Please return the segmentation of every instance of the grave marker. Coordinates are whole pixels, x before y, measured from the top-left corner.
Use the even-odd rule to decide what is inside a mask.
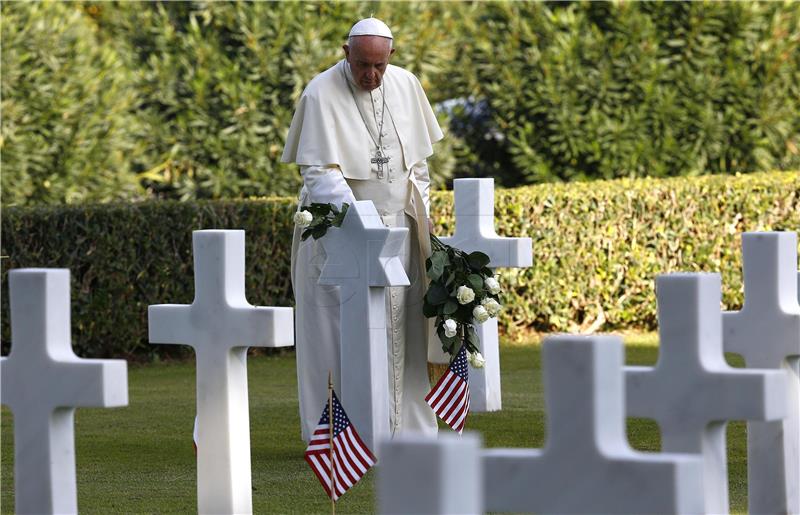
[[[319,284],[340,286],[340,341],[341,369],[339,373],[342,403],[365,444],[376,453],[378,439],[389,436],[389,404],[385,293],[385,287],[406,286],[410,283],[398,256],[409,230],[405,228],[386,228],[371,201],[356,201],[350,207],[340,228],[333,228],[320,240],[327,256],[319,278]]]
[[[451,433],[440,434],[437,438],[410,433],[406,433],[381,442],[383,463],[378,470],[377,486],[379,505],[379,513],[404,515],[411,514],[455,514],[466,515],[483,513],[483,485],[480,455],[480,437],[469,432],[459,436]]]
[[[644,417],[657,420],[662,436],[662,452],[700,453],[704,461],[705,513],[725,513],[729,512],[726,448],[726,426],[728,420],[780,420],[786,412],[786,375],[777,370],[746,370],[730,367],[725,361],[722,344],[721,283],[719,274],[666,274],[658,277],[656,283],[660,340],[658,360],[655,367],[625,367],[628,416]]]
[[[31,269],[13,269],[8,273],[11,320],[11,348],[9,356],[0,358],[0,372],[3,404],[8,405],[13,413],[15,449],[14,468],[16,513],[35,514],[78,513],[77,501],[74,435],[74,413],[76,407],[118,407],[128,405],[127,365],[124,360],[81,359],[74,354],[71,345],[70,274],[68,269]]]
[[[794,232],[757,232],[742,234],[744,293],[744,305],[741,311],[723,313],[723,342],[725,351],[743,355],[747,368],[766,368],[783,370],[788,376],[787,399],[787,416],[780,422],[748,422],[748,507],[750,513],[800,513],[800,305],[798,299],[797,268],[797,238]]]
[[[198,434],[197,481],[198,509],[200,513],[252,513],[249,410],[246,359],[248,346],[279,347],[293,345],[292,309],[287,307],[253,307],[245,298],[245,233],[239,230],[205,230],[193,232],[195,283],[195,297],[192,305],[151,305],[148,310],[150,343],[187,344],[195,349],[197,368],[197,424]]]
[[[485,510],[548,513],[701,513],[703,509],[702,463],[699,456],[680,454],[659,454],[634,451],[628,444],[625,426],[623,359],[623,346],[620,338],[609,336],[565,336],[546,337],[542,350],[543,373],[546,399],[547,441],[543,449],[495,449],[484,451]]]
[[[530,238],[513,238],[501,237],[496,234],[494,226],[494,179],[454,179],[455,214],[456,221],[455,234],[451,237],[440,238],[443,243],[460,248],[466,252],[481,251],[490,257],[490,263],[493,268],[523,268],[532,266],[532,246]],[[494,411],[502,409],[499,358],[497,318],[491,318],[484,323],[475,325],[480,341],[479,349],[486,359],[485,367],[470,370],[471,411],[477,412]]]

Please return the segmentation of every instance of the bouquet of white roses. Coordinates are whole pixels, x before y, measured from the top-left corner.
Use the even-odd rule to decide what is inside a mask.
[[[423,312],[426,317],[435,318],[436,331],[442,343],[442,349],[454,358],[462,344],[467,346],[470,362],[475,368],[483,367],[484,361],[478,350],[478,338],[473,322],[482,323],[498,314],[502,307],[499,301],[500,285],[489,266],[490,259],[485,253],[479,252],[466,253],[460,249],[444,244],[435,236],[431,235],[433,253],[426,261],[426,271],[431,282],[424,298]]]
[[[311,203],[310,205],[302,206],[294,215],[294,223],[298,226],[304,229],[300,237],[304,241],[311,236],[316,240],[324,236],[330,227],[340,227],[348,210],[349,204],[343,203],[340,211],[333,203]]]

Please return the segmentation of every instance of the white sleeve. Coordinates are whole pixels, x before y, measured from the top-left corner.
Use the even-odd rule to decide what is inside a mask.
[[[350,188],[338,167],[314,166],[301,166],[300,172],[309,195],[310,202],[327,203],[332,203],[339,207],[344,203],[352,204],[356,200]]]
[[[427,164],[427,160],[423,159],[423,160],[413,165],[412,170],[416,182],[419,188],[425,207],[426,215],[430,216],[430,178]]]

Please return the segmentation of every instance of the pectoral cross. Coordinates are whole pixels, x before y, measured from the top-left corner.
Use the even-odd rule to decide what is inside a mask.
[[[370,160],[371,163],[377,164],[378,168],[378,178],[383,179],[384,175],[383,165],[389,162],[390,158],[382,154],[380,149],[378,149],[375,157]]]

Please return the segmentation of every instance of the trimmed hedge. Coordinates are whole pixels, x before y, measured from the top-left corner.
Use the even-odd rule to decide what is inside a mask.
[[[722,273],[724,309],[740,309],[742,302],[741,261],[741,232],[758,230],[800,231],[800,172],[774,172],[739,176],[709,176],[694,178],[653,179],[629,179],[560,185],[543,185],[496,191],[496,225],[498,234],[529,236],[533,241],[533,267],[525,270],[500,270],[500,281],[508,290],[502,322],[512,336],[518,336],[521,329],[532,328],[547,331],[575,331],[635,328],[654,329],[657,321],[654,281],[657,274],[676,271]],[[434,210],[446,219],[451,217],[449,196],[437,197]]]
[[[532,237],[534,248],[534,267],[523,270],[500,270],[500,278],[505,289],[502,323],[513,338],[529,330],[551,331],[602,330],[656,327],[654,277],[669,270],[722,272],[726,309],[738,309],[742,304],[740,234],[743,230],[800,230],[800,172],[772,172],[733,177],[717,176],[660,180],[646,179],[534,186],[496,191],[497,233]],[[3,291],[9,267],[69,267],[72,272],[73,343],[81,356],[145,358],[186,353],[185,347],[147,344],[146,306],[157,303],[191,303],[193,296],[191,230],[203,228],[241,228],[247,231],[247,293],[251,304],[292,306],[289,266],[294,200],[284,198],[244,201],[174,202],[4,209],[2,213],[3,253]],[[433,195],[433,209],[439,235],[449,233],[453,228],[452,192]],[[2,295],[2,332],[5,348],[9,344],[8,296]]]
[[[147,305],[159,303],[191,303],[194,296],[191,230],[237,228],[246,230],[246,291],[250,302],[255,305],[287,306],[292,304],[290,277],[290,245],[294,205],[290,199],[268,199],[256,201],[205,201],[182,203],[170,201],[123,204],[25,208],[5,208],[2,213],[2,253],[10,257],[3,260],[2,333],[5,353],[10,339],[6,278],[8,268],[29,267],[58,267],[71,269],[72,324],[73,344],[77,354],[89,357],[116,357],[148,359],[158,356],[179,356],[188,352],[185,346],[149,345],[147,333]]]

